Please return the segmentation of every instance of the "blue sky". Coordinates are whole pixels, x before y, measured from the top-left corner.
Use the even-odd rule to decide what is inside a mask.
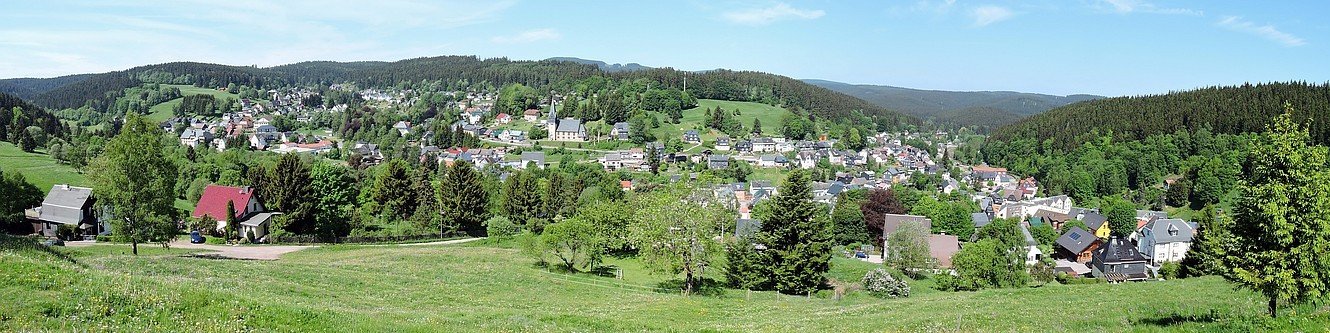
[[[396,60],[413,57],[460,54],[532,60],[564,56],[692,70],[723,68],[764,71],[793,77],[944,90],[1008,90],[1057,94],[1089,93],[1114,96],[1158,93],[1214,85],[1291,80],[1330,81],[1330,23],[1323,16],[1330,11],[1327,1],[1152,1],[1148,0],[920,1],[412,1],[400,0],[350,1],[329,0],[255,1],[51,1],[6,3],[0,19],[0,77],[41,77],[118,70],[140,65],[177,61],[269,66],[309,60]]]

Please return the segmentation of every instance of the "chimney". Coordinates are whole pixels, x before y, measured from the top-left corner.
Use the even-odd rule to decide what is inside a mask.
[[[249,191],[249,187],[247,186],[243,186],[245,187],[241,187],[239,192],[240,194],[244,194],[248,192]]]

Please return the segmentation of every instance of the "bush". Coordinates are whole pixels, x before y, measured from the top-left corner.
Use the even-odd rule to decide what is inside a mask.
[[[1159,267],[1158,271],[1162,278],[1167,279],[1175,279],[1180,278],[1180,273],[1181,265],[1176,262],[1165,262]]]
[[[81,240],[81,237],[79,237],[78,232],[75,225],[69,224],[60,224],[57,228],[56,233],[56,237],[62,240]]]
[[[868,272],[863,278],[861,282],[864,289],[874,296],[888,298],[904,298],[909,296],[910,288],[908,284],[903,278],[894,276],[883,269],[879,268]]]
[[[111,236],[107,235],[99,235],[95,237],[95,241],[98,242],[103,242],[108,243],[113,242],[113,240]]]
[[[226,240],[222,237],[207,237],[205,241],[206,244],[220,245],[224,245],[226,244]]]
[[[1096,284],[1104,281],[1097,278],[1087,278],[1076,276],[1072,276],[1062,272],[1060,272],[1055,275],[1056,280],[1060,283],[1069,285],[1082,284]]]
[[[495,216],[485,221],[486,230],[488,237],[497,238],[505,238],[517,235],[521,232],[520,227],[515,224],[509,219],[507,217],[499,216]]]

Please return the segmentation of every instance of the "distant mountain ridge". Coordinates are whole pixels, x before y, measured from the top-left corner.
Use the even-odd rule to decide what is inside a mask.
[[[1105,98],[1102,96],[1082,94],[1063,96],[1005,91],[977,91],[967,92],[912,89],[890,86],[851,84],[824,80],[804,79],[804,82],[856,97],[883,107],[921,118],[934,120],[940,122],[971,126],[983,126],[992,128],[1011,123],[1022,118],[1074,103]]]
[[[610,73],[639,71],[652,69],[652,67],[643,66],[637,63],[617,64],[619,63],[609,64],[603,61],[584,59],[573,57],[553,57],[544,60],[551,61],[565,61],[583,64],[594,65],[603,71]]]

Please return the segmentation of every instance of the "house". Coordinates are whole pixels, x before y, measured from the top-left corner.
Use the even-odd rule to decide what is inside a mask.
[[[1094,212],[1086,212],[1079,218],[1089,229],[1094,231],[1094,235],[1099,238],[1108,238],[1111,232],[1107,219],[1104,215]]]
[[[1019,226],[1021,232],[1024,240],[1024,244],[1026,252],[1026,257],[1025,261],[1026,265],[1033,265],[1037,263],[1042,259],[1044,254],[1038,247],[1037,241],[1033,238],[1028,225],[1025,223],[1020,223]]]
[[[957,236],[953,235],[948,235],[930,234],[928,240],[930,255],[938,263],[938,267],[945,268],[950,268],[952,265],[951,259],[960,249],[959,240]]]
[[[707,159],[707,165],[709,169],[724,169],[729,167],[729,155],[710,155]]]
[[[733,149],[738,152],[743,153],[753,152],[753,142],[746,140],[742,140],[735,143]]]
[[[724,136],[720,136],[722,137],[718,137],[715,145],[715,149],[722,151],[729,151],[731,148],[731,138]]]
[[[533,123],[537,121],[539,116],[540,111],[536,109],[529,109],[524,111],[523,115],[523,119],[528,122],[532,122]]]
[[[80,235],[95,235],[103,233],[109,230],[104,223],[100,222],[94,211],[95,198],[93,197],[91,188],[77,187],[64,184],[57,184],[52,187],[39,207],[35,208],[37,220],[33,226],[35,232],[43,236],[52,237],[57,236],[57,230],[60,225],[70,225],[75,227]]]
[[[214,138],[212,133],[202,129],[189,128],[184,130],[179,137],[181,144],[190,147],[196,148],[200,145],[205,145]]]
[[[496,122],[500,124],[507,124],[511,122],[512,121],[512,117],[506,113],[499,113],[496,117]]]
[[[267,210],[251,187],[236,187],[211,184],[206,187],[190,217],[195,218],[210,218],[217,221],[217,230],[224,230],[227,216],[227,206],[228,202],[232,204],[235,217],[241,226],[238,226],[241,237],[250,238],[261,240],[267,235],[268,227],[273,214],[263,214]]]
[[[1131,244],[1127,240],[1114,236],[1109,242],[1093,253],[1092,272],[1095,277],[1107,279],[1110,283],[1128,281],[1141,281],[1149,278],[1147,271],[1147,259]]]
[[[773,139],[766,137],[762,137],[756,138],[752,141],[752,152],[772,152],[776,151],[776,143]]]
[[[393,125],[394,130],[395,128],[399,133],[400,135],[404,136],[410,134],[411,130],[411,123],[406,121],[400,121]]]
[[[1083,264],[1092,261],[1093,253],[1104,243],[1100,239],[1089,232],[1079,227],[1073,227],[1055,241],[1057,246],[1055,251],[1060,257]]]
[[[924,216],[897,214],[884,214],[883,233],[882,235],[884,239],[887,238],[899,228],[899,226],[905,222],[910,221],[922,223],[925,230],[931,230],[931,219]]]
[[[991,223],[991,218],[987,213],[981,212],[976,213],[971,213],[971,219],[973,224],[976,229],[980,228]]]
[[[778,189],[771,181],[763,180],[752,180],[749,185],[749,191],[754,194],[761,192],[767,193],[771,195],[775,195],[778,194]]]
[[[682,136],[683,141],[687,143],[691,143],[696,144],[701,143],[701,139],[698,130],[689,130],[684,132]]]
[[[630,135],[630,125],[626,122],[616,122],[613,126],[610,134],[612,138],[619,140],[628,140]]]
[[[524,169],[529,163],[534,163],[537,168],[544,169],[546,166],[545,159],[546,157],[544,152],[522,152],[521,157],[519,169]]]
[[[1165,262],[1179,262],[1183,259],[1191,244],[1196,229],[1191,224],[1179,219],[1155,219],[1137,231],[1137,250],[1153,264],[1158,265]]]
[[[787,165],[788,161],[784,156],[778,155],[764,155],[759,157],[758,164],[759,167],[765,167],[769,168],[774,167],[783,167]]]

